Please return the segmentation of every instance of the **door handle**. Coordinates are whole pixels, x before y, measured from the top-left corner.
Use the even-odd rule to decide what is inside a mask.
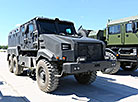
[[[126,37],[129,37],[129,35],[126,35]]]

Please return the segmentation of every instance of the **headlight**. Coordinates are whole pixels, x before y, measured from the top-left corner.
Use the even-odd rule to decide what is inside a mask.
[[[71,45],[69,44],[62,43],[62,50],[70,50],[71,49]]]

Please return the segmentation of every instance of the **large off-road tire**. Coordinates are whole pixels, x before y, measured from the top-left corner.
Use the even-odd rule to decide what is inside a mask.
[[[9,70],[12,74],[13,72],[13,63],[12,56],[9,56],[8,63]]]
[[[87,72],[75,74],[74,76],[78,83],[83,84],[90,84],[95,81],[97,75],[95,74],[98,72],[95,71],[91,71],[93,72]]]
[[[120,67],[120,62],[117,61],[116,64],[116,66],[111,68],[107,68],[101,71],[103,74],[115,74],[119,71]],[[106,51],[106,56],[107,56],[111,59],[109,60],[113,60],[116,61],[117,59],[115,55],[113,53]]]
[[[45,92],[51,92],[55,90],[56,89],[57,89],[59,82],[59,78],[54,75],[58,75],[58,71],[57,66],[55,63],[51,63],[46,60],[42,59],[44,60],[40,60],[37,65],[36,73],[37,83],[40,89]]]
[[[134,63],[130,66],[130,65],[132,63],[126,62],[121,62],[121,68],[125,71],[135,71],[137,68],[137,63]],[[131,67],[129,68],[125,67],[127,66],[129,66]]]
[[[14,57],[13,60],[13,73],[16,75],[21,75],[23,73],[23,69],[19,64],[18,66],[18,62],[17,57]]]

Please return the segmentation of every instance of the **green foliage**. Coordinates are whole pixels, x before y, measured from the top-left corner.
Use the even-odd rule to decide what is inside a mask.
[[[0,45],[0,49],[7,49],[8,48],[7,44],[6,46],[2,45]]]

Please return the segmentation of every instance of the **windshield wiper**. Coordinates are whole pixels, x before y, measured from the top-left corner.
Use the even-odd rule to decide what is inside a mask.
[[[59,35],[72,37],[77,37],[78,39],[78,37],[80,38],[83,37],[77,34],[71,34],[63,33],[59,33]]]

